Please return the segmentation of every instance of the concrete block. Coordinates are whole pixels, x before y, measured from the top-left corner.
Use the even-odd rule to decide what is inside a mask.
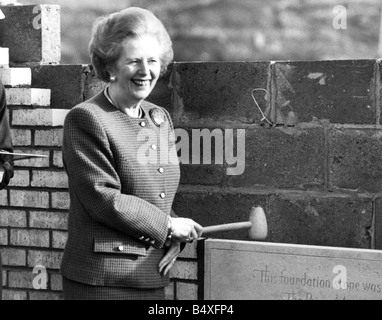
[[[267,128],[249,129],[245,131],[245,159],[238,159],[237,163],[241,162],[245,162],[245,170],[241,175],[226,175],[223,184],[234,187],[247,187],[262,186],[291,189],[320,189],[324,187],[325,183],[326,158],[324,129],[320,128],[316,128],[304,129],[296,127],[293,128],[265,129]]]
[[[151,102],[157,105],[165,108],[169,111],[171,111],[172,91],[171,77],[171,73],[173,68],[173,64],[171,64],[168,69],[167,73],[161,78],[158,81],[156,85],[150,95],[147,99],[147,101]]]
[[[234,192],[230,193],[218,190],[204,191],[198,186],[193,190],[184,190],[180,189],[175,198],[173,209],[179,216],[193,219],[203,226],[207,226],[226,223],[248,221],[249,214],[252,207],[259,205],[266,209],[267,201],[267,195],[259,193],[244,193]],[[239,231],[218,232],[208,236],[214,238],[241,240],[249,240],[248,235],[246,231],[239,230]]]
[[[375,235],[374,233],[375,241],[375,249],[382,250],[382,199],[378,197],[375,201],[375,222],[374,229]]]
[[[63,126],[65,118],[69,110],[65,109],[52,109],[21,109],[13,110],[12,125],[15,126],[47,126],[56,127]]]
[[[382,176],[382,130],[378,129],[338,129],[332,128],[329,132],[329,154],[330,184],[334,187],[362,191],[381,192]]]
[[[172,83],[174,87],[172,106],[172,111],[174,119],[180,119],[185,122],[189,120],[204,118],[202,119],[208,119],[228,121],[240,121],[244,123],[253,123],[260,120],[262,117],[251,95],[252,90],[258,88],[267,89],[270,64],[269,62],[227,62],[223,63],[183,63],[175,64],[172,77]],[[267,110],[269,104],[265,97],[265,92],[256,94],[258,104],[263,110]]]
[[[51,89],[51,102],[50,107],[56,109],[70,109],[83,101],[84,87],[85,77],[83,65],[41,65],[39,66],[31,67],[32,71],[32,86],[35,88]]]
[[[371,236],[368,231],[372,224],[373,208],[372,199],[364,198],[343,194],[300,194],[284,193],[270,196],[270,204],[269,209],[266,213],[269,232],[267,241],[274,242],[325,246],[330,246],[371,249]]]
[[[8,48],[4,48],[0,47],[0,68],[4,67],[8,67],[9,65],[9,50]]]
[[[4,86],[17,87],[22,87],[31,86],[31,81],[32,79],[31,72],[30,68],[0,68],[0,80],[3,84]]]
[[[8,105],[14,105],[21,106],[19,105],[30,106],[41,106],[41,107],[50,105],[51,93],[49,89],[25,88],[6,88],[6,92]]]
[[[41,63],[58,63],[61,59],[61,40],[60,17],[60,6],[47,4],[47,5],[4,6],[0,8],[6,17],[0,21],[0,46],[10,47],[10,64]]]
[[[94,96],[104,89],[107,85],[108,84],[98,79],[96,75],[95,71],[92,65],[87,65],[89,66],[84,67],[85,82],[84,93],[84,100],[87,100]]]
[[[273,92],[275,104],[285,117],[292,110],[297,116],[299,122],[310,122],[315,119],[329,119],[331,123],[366,124],[376,124],[376,93],[375,84],[377,64],[375,60],[343,60],[338,61],[299,61],[278,62],[273,67]]]

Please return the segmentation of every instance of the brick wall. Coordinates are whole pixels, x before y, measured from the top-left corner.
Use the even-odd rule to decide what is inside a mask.
[[[210,63],[174,63],[167,76],[159,82],[149,99],[153,102],[165,107],[171,112],[177,132],[188,139],[190,161],[181,165],[181,183],[173,208],[179,215],[193,218],[205,226],[214,224],[246,220],[252,205],[262,205],[266,212],[269,228],[268,242],[276,242],[378,249],[382,248],[381,216],[382,212],[382,196],[380,184],[382,180],[382,161],[381,90],[380,60],[365,60],[311,61],[274,61]],[[42,57],[52,57],[57,48],[40,46],[32,50],[27,41],[15,42],[0,35],[0,77],[7,87],[11,126],[16,151],[44,154],[49,158],[17,161],[15,177],[8,188],[0,192],[0,245],[3,262],[3,299],[62,299],[59,270],[61,257],[66,240],[69,200],[66,177],[61,160],[62,123],[69,109],[98,92],[105,85],[96,80],[90,65],[61,65],[58,59],[47,62]],[[167,299],[197,299],[202,297],[202,256],[197,252],[203,249],[201,243],[188,246],[171,271],[171,284],[166,291]],[[224,148],[223,161],[213,151],[210,164],[202,150],[207,140],[201,144],[195,140],[202,129],[221,134],[224,143],[232,137],[234,146],[233,155],[243,154],[245,165],[241,174],[229,174],[236,164],[228,154],[230,144]],[[19,35],[36,33],[30,39],[43,42],[44,36],[30,24],[20,25],[6,25],[21,9],[27,17],[34,6],[22,6],[17,8],[1,8],[7,18],[0,21],[0,28],[23,28],[17,31]],[[220,238],[248,240],[246,233],[236,231],[213,235]],[[15,47],[23,52],[30,52],[30,61],[13,60],[12,53]],[[263,117],[251,95],[252,89],[267,89],[252,93],[271,125]],[[44,5],[42,10],[59,19],[58,8],[49,11]],[[37,266],[44,266],[48,273],[45,279]],[[56,20],[50,17],[46,20],[47,26]],[[193,162],[196,152],[201,160]],[[186,149],[181,149],[182,157],[187,155]],[[48,37],[58,37],[57,33]]]

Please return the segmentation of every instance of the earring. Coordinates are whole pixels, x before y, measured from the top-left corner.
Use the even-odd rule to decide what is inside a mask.
[[[110,76],[110,82],[115,82],[117,78],[115,77],[117,76],[112,75],[114,76]]]

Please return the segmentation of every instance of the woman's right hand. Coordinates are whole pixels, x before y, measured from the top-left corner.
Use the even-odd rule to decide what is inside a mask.
[[[202,226],[193,220],[188,218],[172,218],[171,216],[170,221],[171,219],[171,225],[172,237],[181,242],[192,242],[192,241],[197,239],[201,236],[203,228]]]

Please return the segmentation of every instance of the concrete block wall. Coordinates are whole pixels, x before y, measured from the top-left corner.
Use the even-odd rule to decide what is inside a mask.
[[[168,73],[157,85],[149,100],[168,109],[171,113],[179,139],[179,157],[191,160],[181,164],[181,184],[173,206],[178,215],[193,218],[204,226],[246,220],[252,206],[261,205],[266,211],[269,227],[268,241],[277,242],[345,247],[382,249],[382,238],[381,147],[381,64],[378,59],[365,60],[311,61],[269,61],[213,63],[185,62],[172,64]],[[16,151],[44,154],[49,157],[17,161],[15,177],[8,188],[0,192],[0,247],[3,260],[3,299],[62,299],[61,278],[59,274],[60,261],[66,240],[69,200],[66,177],[61,160],[62,125],[66,114],[74,105],[91,97],[106,85],[96,79],[90,65],[62,65],[57,61],[46,63],[33,57],[30,62],[12,61],[12,50],[1,49],[10,57],[0,56],[0,77],[6,81],[12,132]],[[166,290],[167,299],[202,299],[202,241],[187,246],[171,271],[171,284]],[[213,235],[218,238],[248,240],[244,232],[235,231]],[[210,162],[204,151],[213,132],[220,139],[212,140]],[[220,144],[228,141],[221,154],[215,153]],[[7,48],[7,40],[0,35],[0,45]],[[34,10],[29,6],[21,6],[17,10]],[[207,139],[200,139],[201,129],[207,134]],[[8,16],[19,13],[8,8]],[[41,266],[47,271],[46,277],[42,277]],[[241,171],[232,170],[240,165],[244,165]]]

